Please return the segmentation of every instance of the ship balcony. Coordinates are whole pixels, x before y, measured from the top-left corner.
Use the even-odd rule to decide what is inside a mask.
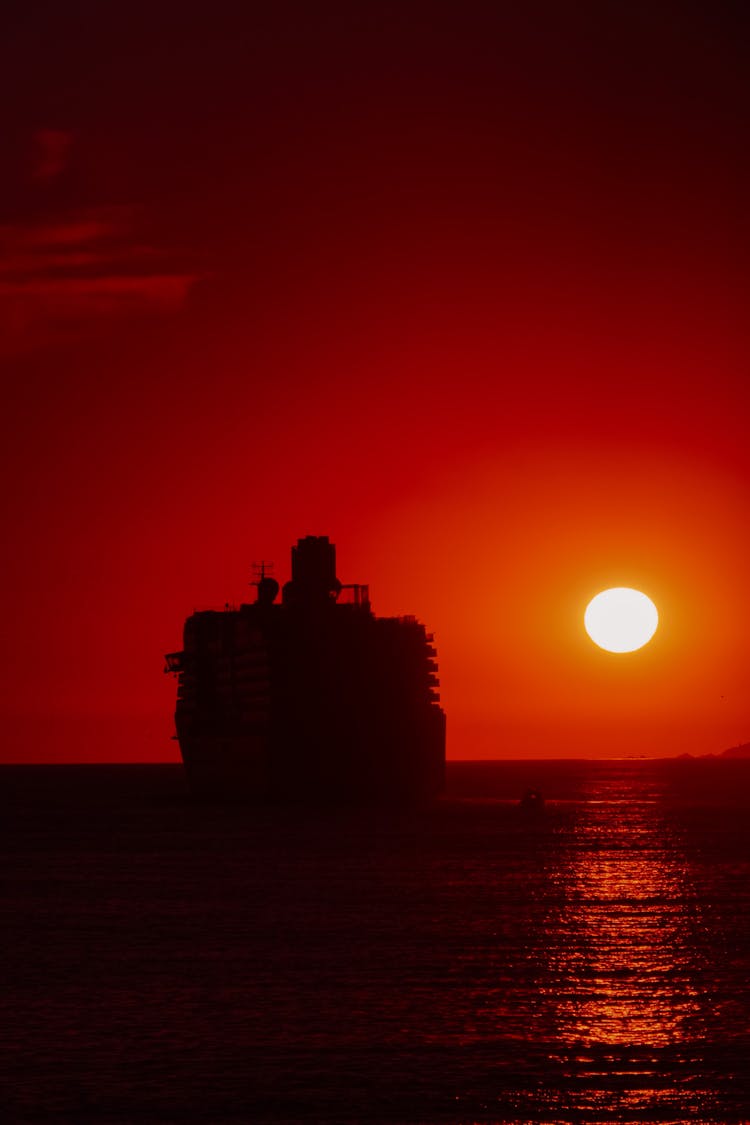
[[[366,609],[370,609],[369,589],[369,585],[357,584],[345,584],[340,587],[337,599],[337,604],[342,605],[346,605]]]

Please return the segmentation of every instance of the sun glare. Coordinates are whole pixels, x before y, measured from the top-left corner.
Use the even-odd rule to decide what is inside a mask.
[[[656,607],[649,597],[638,590],[622,587],[605,590],[596,595],[587,606],[584,617],[585,629],[592,641],[601,648],[614,653],[626,653],[638,650],[651,640],[658,626],[658,613]]]

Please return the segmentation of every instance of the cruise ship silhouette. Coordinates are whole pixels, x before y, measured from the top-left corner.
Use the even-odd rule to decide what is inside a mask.
[[[177,674],[176,732],[191,791],[199,796],[267,800],[418,800],[436,796],[444,789],[446,717],[439,703],[436,654],[432,637],[415,617],[378,617],[372,612],[367,585],[344,585],[337,579],[335,547],[326,536],[306,536],[292,548],[292,576],[278,601],[279,585],[262,564],[256,579],[257,600],[232,609],[196,611],[185,621],[183,650],[166,655],[165,671]]]

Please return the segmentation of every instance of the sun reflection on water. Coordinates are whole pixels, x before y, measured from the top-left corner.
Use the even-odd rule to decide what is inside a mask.
[[[686,896],[687,873],[670,841],[655,843],[653,827],[630,820],[628,850],[597,846],[602,827],[595,820],[581,826],[582,846],[567,873],[566,902],[555,930],[567,940],[550,951],[550,970],[558,986],[557,1007],[560,1033],[566,1041],[662,1046],[684,1040],[687,1025],[701,1015],[697,992],[692,982],[691,963],[695,955]]]
[[[549,950],[549,970],[557,996],[557,1016],[560,1036],[565,1043],[660,1046],[678,1043],[694,1035],[696,1022],[701,1016],[701,1003],[694,982],[694,903],[689,891],[689,874],[673,833],[648,804],[633,809],[613,827],[609,808],[604,804],[581,821],[569,866],[561,871],[562,908],[551,929],[558,939]]]
[[[553,1007],[557,1050],[555,1061],[580,1088],[580,1108],[610,1107],[613,1097],[619,1109],[639,1115],[657,1099],[675,1096],[681,1073],[686,1079],[700,1054],[705,1025],[704,998],[700,990],[700,915],[688,865],[677,833],[655,801],[591,804],[582,807],[566,859],[555,870],[556,891],[546,924],[550,940],[546,953],[549,999]],[[696,1113],[704,1109],[701,1092],[691,1091]],[[663,1078],[667,1058],[672,1079]]]

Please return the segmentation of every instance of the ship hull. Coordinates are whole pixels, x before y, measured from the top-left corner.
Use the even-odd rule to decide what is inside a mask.
[[[178,739],[190,793],[207,800],[256,801],[355,801],[360,803],[431,800],[443,792],[445,777],[445,714],[437,709],[397,730],[384,730],[375,723],[367,734],[353,739],[342,739],[339,732],[282,731],[261,736],[245,734],[225,735],[183,733]]]
[[[182,733],[178,739],[190,793],[211,800],[260,800],[269,797],[271,788],[268,766],[268,739],[252,735],[223,735]]]

